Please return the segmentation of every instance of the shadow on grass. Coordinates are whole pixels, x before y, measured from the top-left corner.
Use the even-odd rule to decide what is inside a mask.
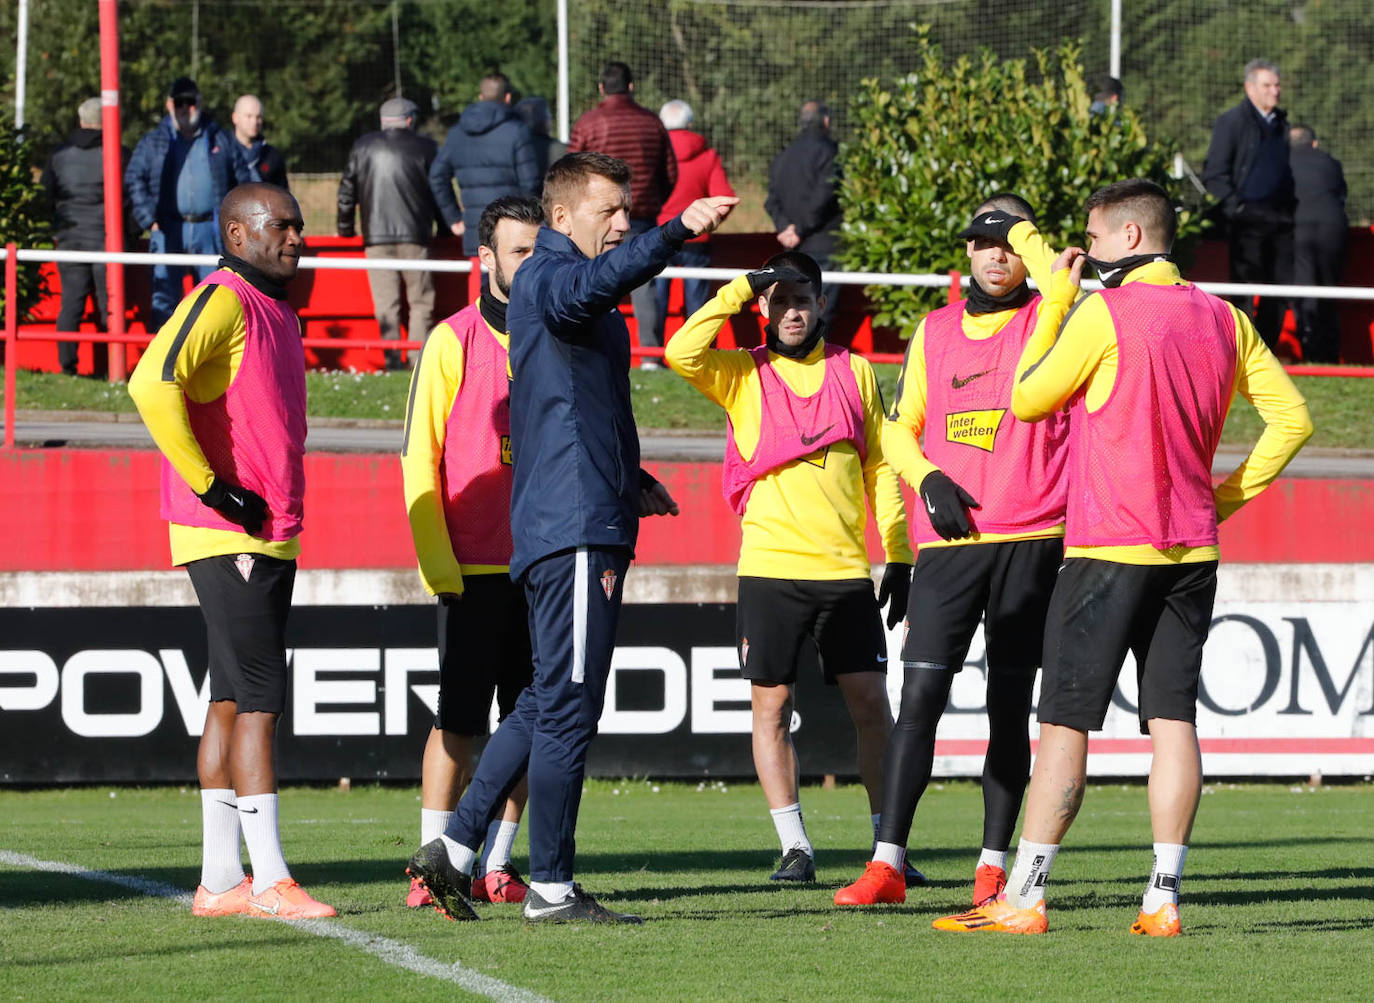
[[[93,941],[84,940],[78,954],[49,953],[38,957],[24,958],[6,957],[5,965],[19,968],[50,968],[65,965],[83,967],[106,960],[129,960],[134,958],[185,957],[189,949],[199,955],[208,955],[220,949],[234,953],[242,949],[272,949],[296,946],[301,942],[297,936],[289,932],[281,936],[244,937],[239,923],[233,923],[233,929],[225,924],[226,933],[223,943],[198,942],[193,947],[181,941],[160,946],[131,947],[128,942],[123,942],[106,951],[93,950]],[[233,921],[232,916],[223,919]]]

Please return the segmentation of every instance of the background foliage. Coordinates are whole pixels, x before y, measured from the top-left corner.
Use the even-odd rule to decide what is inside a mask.
[[[33,145],[25,142],[10,128],[0,128],[0,244],[11,242],[22,248],[51,247],[51,209],[46,194],[36,180]],[[45,283],[35,266],[21,264],[18,269],[18,303],[26,313],[42,294]],[[6,306],[4,284],[0,281],[0,318]]]
[[[866,78],[850,107],[850,138],[841,147],[841,199],[846,214],[841,261],[848,271],[912,272],[912,261],[936,271],[968,268],[964,245],[956,236],[981,200],[999,191],[1015,191],[1037,210],[1040,229],[1056,248],[1083,242],[1083,202],[1099,185],[1124,178],[1148,177],[1183,194],[1167,173],[1173,150],[1150,141],[1138,115],[1130,108],[1092,116],[1077,44],[1064,42],[1055,51],[1035,50],[1032,60],[1002,60],[989,50],[947,61],[925,27],[914,34],[919,69],[889,83]],[[909,333],[921,315],[944,300],[944,291],[871,286],[866,292],[879,309],[874,322]],[[1181,239],[1200,232],[1199,213],[1186,208],[1179,214]]]

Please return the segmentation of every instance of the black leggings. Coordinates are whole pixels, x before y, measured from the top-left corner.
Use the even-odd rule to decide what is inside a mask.
[[[917,805],[931,778],[937,724],[946,707],[955,673],[941,667],[908,667],[905,672],[899,716],[892,730],[884,759],[884,780],[879,841],[906,846]],[[1034,675],[1033,670],[989,672],[987,694],[990,738],[982,776],[984,808],[983,848],[1008,850],[1029,776],[1031,759],[1028,724]]]

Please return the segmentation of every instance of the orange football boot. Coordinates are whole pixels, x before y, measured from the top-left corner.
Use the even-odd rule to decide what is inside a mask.
[[[192,914],[196,916],[223,916],[248,913],[252,911],[248,904],[248,900],[251,895],[252,880],[251,876],[246,876],[239,884],[221,893],[210,893],[203,884],[198,886],[193,899]]]
[[[904,903],[906,899],[906,885],[902,873],[885,862],[869,861],[862,876],[852,884],[835,892],[834,901],[836,905],[867,905]]]
[[[323,918],[336,916],[336,911],[333,907],[315,900],[292,878],[287,877],[275,883],[260,894],[250,896],[248,902],[249,914],[286,919]]]
[[[1007,882],[1007,874],[1004,868],[981,864],[976,867],[973,895],[973,903],[975,907],[984,905],[996,900],[1002,893]]]
[[[1049,929],[1045,904],[1043,898],[1034,907],[1021,909],[1013,907],[1004,900],[997,900],[964,913],[939,918],[932,922],[933,929],[954,932],[998,932],[1016,934],[1043,934]]]
[[[1180,936],[1181,926],[1178,906],[1174,903],[1167,903],[1154,913],[1148,914],[1142,910],[1131,927],[1132,934],[1160,937],[1169,937]]]
[[[418,908],[433,905],[433,899],[428,890],[419,880],[411,878],[410,887],[405,903],[408,908]]]

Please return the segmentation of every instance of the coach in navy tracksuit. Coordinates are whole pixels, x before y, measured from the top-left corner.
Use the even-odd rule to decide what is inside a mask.
[[[543,195],[546,224],[513,281],[507,316],[513,384],[511,394],[513,579],[523,583],[529,604],[535,680],[487,744],[474,776],[444,836],[420,848],[407,869],[429,888],[439,909],[454,919],[476,919],[469,900],[473,860],[493,812],[523,775],[528,774],[531,882],[524,909],[528,921],[640,922],[605,909],[573,883],[574,841],[587,749],[602,713],[626,571],[633,555],[640,516],[678,512],[666,490],[639,467],[639,445],[629,390],[629,335],[617,305],[632,290],[657,275],[688,238],[714,230],[739,200],[728,196],[697,200],[678,217],[629,241],[630,171],[624,161],[585,151],[559,159],[546,174]]]

